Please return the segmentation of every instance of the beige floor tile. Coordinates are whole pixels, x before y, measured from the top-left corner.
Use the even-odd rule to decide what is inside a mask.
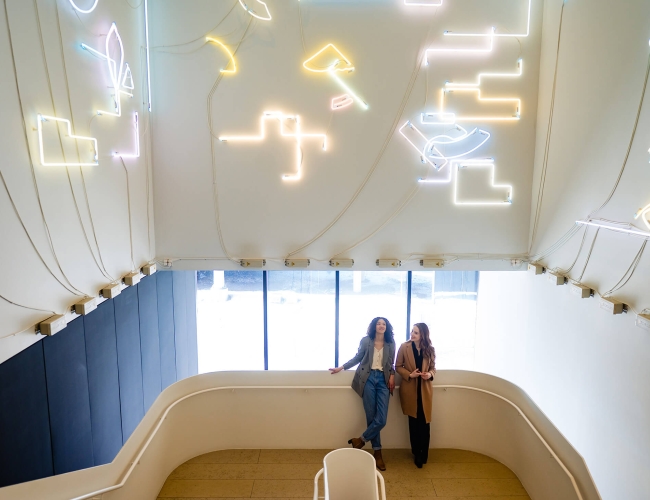
[[[255,480],[253,488],[251,498],[301,498],[313,496],[313,479],[311,480]]]
[[[454,449],[430,449],[428,460],[429,463],[461,463],[484,462],[495,462],[497,461],[485,455],[469,451]]]
[[[387,496],[387,500],[429,500],[433,498],[437,500],[530,500],[530,497],[526,495],[522,496],[513,496],[509,495],[503,496],[499,495],[500,496],[466,496],[436,497],[438,496],[430,497],[405,497]]]
[[[169,477],[169,479],[203,479],[220,480],[265,479],[304,480],[313,479],[316,474],[322,467],[322,463],[308,464],[219,464],[185,463],[177,468]]]
[[[386,482],[386,492],[388,497],[409,497],[413,496],[426,497],[435,497],[436,493],[431,480],[429,479],[410,479],[412,480],[402,481]]]
[[[294,464],[317,463],[322,464],[324,456],[332,450],[321,450],[315,449],[311,450],[307,449],[297,450],[273,449],[264,449],[260,451],[259,459],[259,463],[275,463]]]
[[[248,480],[167,480],[159,494],[159,498],[232,498],[249,498],[253,488],[254,481]]]
[[[515,474],[502,464],[497,462],[489,463],[428,463],[420,470],[412,463],[387,463],[387,471],[381,472],[385,480],[390,482],[410,479],[427,478],[516,478]]]
[[[238,449],[234,450],[221,450],[198,456],[185,463],[235,463],[246,464],[257,463],[259,458],[260,453],[260,449]]]
[[[522,496],[527,494],[525,490],[518,479],[433,479],[433,485],[438,496],[442,497],[446,496],[450,497],[457,496],[473,496],[520,495]]]

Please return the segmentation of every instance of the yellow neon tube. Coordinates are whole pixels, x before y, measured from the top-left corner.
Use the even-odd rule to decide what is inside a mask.
[[[236,62],[232,53],[222,42],[216,39],[210,37],[206,37],[206,40],[217,44],[223,48],[229,56],[230,60],[229,62],[232,62],[232,69],[220,69],[220,73],[235,73],[237,68],[236,67]]]

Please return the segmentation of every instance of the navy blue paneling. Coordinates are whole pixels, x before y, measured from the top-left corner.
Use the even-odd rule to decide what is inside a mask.
[[[145,413],[149,409],[161,391],[161,384],[160,347],[158,327],[158,312],[156,282],[158,273],[143,279],[137,286],[138,294],[142,369],[144,409]]]
[[[128,287],[113,300],[114,306],[116,330],[119,380],[123,442],[126,442],[144,415],[143,388],[138,302],[138,292],[136,287]]]
[[[42,340],[44,353],[48,396],[54,473],[60,474],[93,466],[94,462],[86,352],[83,319],[79,318],[68,324],[67,328],[54,336]]]
[[[177,381],[183,379],[189,376],[189,351],[188,344],[186,304],[186,272],[173,272],[173,288],[174,310],[174,318],[176,358]]]
[[[197,286],[197,273],[189,270],[186,274],[186,312],[187,322],[188,344],[188,367],[190,376],[198,374],[198,357],[197,334],[196,296]]]
[[[114,309],[112,301],[107,301],[99,305],[96,310],[84,317],[89,390],[90,398],[93,443],[94,465],[100,465],[110,463],[119,451],[122,445],[122,434],[120,408],[120,398]]]
[[[174,272],[160,272],[157,277],[157,292],[158,318],[160,349],[161,381],[162,390],[176,381],[175,341],[174,334],[174,323],[173,290],[172,280]]]
[[[53,467],[45,373],[45,367],[42,342],[38,342],[0,365],[0,487],[50,476],[53,474]]]

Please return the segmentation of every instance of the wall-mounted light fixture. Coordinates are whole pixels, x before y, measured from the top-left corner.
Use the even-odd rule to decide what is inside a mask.
[[[336,268],[349,268],[353,267],[354,263],[354,259],[332,259],[328,262],[330,266]]]
[[[397,259],[377,259],[376,261],[376,265],[381,268],[397,268],[401,266],[401,261]]]
[[[463,161],[452,161],[452,169],[455,175],[453,200],[456,205],[484,205],[507,206],[512,204],[513,189],[511,185],[505,185],[495,184],[494,178],[495,174],[495,166],[493,160],[467,160]],[[469,169],[482,168],[491,169],[491,187],[497,189],[506,189],[505,198],[501,201],[483,201],[479,200],[467,201],[460,201],[458,197],[459,169]]]
[[[240,262],[241,267],[254,269],[257,268],[262,268],[266,265],[266,260],[264,259],[241,259]]]
[[[37,117],[37,127],[39,143],[39,149],[41,164],[44,166],[93,166],[98,165],[98,150],[97,139],[90,137],[86,137],[72,134],[71,125],[70,120],[38,114]],[[94,162],[46,162],[44,153],[42,124],[49,121],[66,123],[67,129],[67,136],[78,141],[89,141],[92,143],[94,152]]]
[[[286,267],[295,268],[305,268],[309,267],[310,263],[310,259],[285,259],[284,263]]]

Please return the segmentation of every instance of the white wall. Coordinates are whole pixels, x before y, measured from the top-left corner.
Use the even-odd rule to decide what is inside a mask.
[[[151,4],[153,91],[155,104],[156,228],[158,257],[202,259],[177,268],[231,268],[218,238],[213,190],[216,186],[224,242],[233,258],[267,258],[269,268],[282,268],[284,257],[323,230],[345,208],[379,156],[387,137],[390,141],[367,185],[345,215],[321,238],[295,256],[312,258],[314,268],[326,268],[328,259],[340,252],[355,259],[355,269],[376,269],[375,259],[399,257],[417,267],[420,253],[429,254],[520,254],[526,251],[534,150],[542,1],[533,1],[530,37],[494,39],[494,51],[459,55],[455,52],[430,56],[430,65],[422,68],[421,49],[432,47],[488,47],[488,39],[445,37],[444,30],[487,32],[494,25],[500,33],[525,31],[529,2],[518,0],[473,0],[469,2],[444,2],[440,8],[408,7],[400,0],[337,2],[304,2],[268,1],[273,21],[254,21],[236,55],[238,73],[222,76],[212,101],[214,135],[256,134],[262,111],[275,110],[301,115],[303,132],[327,131],[329,143],[326,153],[311,139],[303,139],[303,178],[297,182],[282,181],[281,175],[296,168],[291,140],[278,138],[277,123],[269,123],[267,141],[248,143],[214,141],[214,166],[212,162],[208,116],[208,96],[228,58],[223,51],[203,39],[209,32],[235,50],[251,17],[237,4],[226,18],[232,2],[160,0]],[[525,61],[521,78],[484,78],[483,97],[521,97],[521,121],[505,122],[479,120],[460,123],[470,130],[476,126],[493,133],[489,143],[468,157],[495,157],[497,182],[514,186],[512,206],[454,206],[452,184],[423,184],[405,209],[375,236],[352,251],[344,251],[380,227],[397,210],[428,173],[417,153],[391,125],[412,120],[430,137],[444,131],[420,125],[420,112],[438,110],[439,89],[448,81],[475,81],[479,72],[515,72],[518,57]],[[345,92],[325,75],[306,72],[301,63],[327,43],[334,43],[355,65],[354,73],[340,77],[370,104],[366,112],[356,105],[332,113],[329,99]],[[482,113],[488,107],[497,115],[506,114],[503,104],[479,105],[471,94],[454,108],[459,114]],[[469,182],[481,195],[491,190],[488,176]],[[420,71],[410,94],[406,91],[415,68]],[[299,7],[302,13],[305,49],[301,41]],[[402,113],[399,103],[408,99]]]
[[[522,387],[585,459],[603,498],[607,500],[647,498],[650,482],[647,472],[650,467],[650,432],[647,425],[650,418],[650,397],[646,386],[650,376],[650,336],[647,331],[634,326],[634,316],[630,314],[613,316],[600,309],[595,298],[580,299],[570,294],[567,286],[554,286],[543,277],[525,273],[503,273],[481,272],[477,319],[476,369],[508,380]]]
[[[147,101],[144,50],[144,14],[142,5],[134,9],[125,2],[101,1],[91,14],[76,13],[69,1],[37,2],[45,55],[42,50],[34,3],[8,0],[6,4],[25,122],[23,126],[4,9],[0,9],[0,147],[3,154],[0,167],[19,214],[45,264],[38,257],[16,215],[4,187],[0,184],[0,294],[9,300],[39,310],[28,310],[0,300],[0,362],[37,340],[32,328],[15,336],[11,336],[56,313],[62,313],[86,294],[96,297],[100,288],[145,263],[154,256],[153,209],[148,191],[149,121],[143,102]],[[85,179],[85,192],[79,166],[41,166],[36,118],[38,113],[73,120],[74,134],[98,139],[98,166],[82,166]],[[81,42],[104,52],[105,41],[112,22],[116,22],[124,44],[125,58],[133,72],[134,98],[122,98],[123,117],[97,116],[97,109],[113,110],[112,92],[106,61],[80,48]],[[58,161],[79,162],[75,142],[61,129],[66,161],[62,157],[54,122],[44,123],[45,162]],[[123,159],[129,172],[133,259],[132,265],[126,178],[121,162],[112,156],[113,152],[134,152],[135,141],[134,112],[139,112],[141,157]],[[93,156],[87,142],[78,142],[80,157],[87,161]],[[71,290],[67,290],[48,272],[48,267]],[[93,3],[88,0],[77,0],[79,7],[87,8]],[[40,195],[40,207],[32,177],[32,168]],[[105,269],[100,270],[99,257],[100,250]],[[51,246],[46,235],[45,220],[51,237]]]

